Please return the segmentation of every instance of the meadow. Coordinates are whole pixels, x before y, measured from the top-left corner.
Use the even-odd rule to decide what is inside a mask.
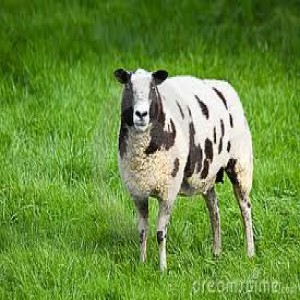
[[[300,89],[300,1],[235,1],[225,0],[209,1],[183,0],[179,1],[93,0],[50,1],[36,0],[2,0],[0,6],[0,299],[169,299],[300,299],[300,233],[299,229],[300,193],[299,151],[300,141],[299,99]],[[256,255],[252,261],[246,257],[243,231],[239,210],[228,180],[217,188],[219,199],[223,240],[223,252],[219,259],[213,258],[211,250],[212,243],[208,213],[201,197],[177,199],[168,233],[168,270],[164,275],[159,272],[155,227],[157,204],[155,200],[150,202],[151,226],[148,244],[148,259],[145,265],[139,264],[139,245],[134,207],[120,179],[117,163],[117,141],[119,125],[121,87],[113,77],[113,71],[119,67],[134,69],[141,67],[149,70],[166,69],[171,75],[192,74],[201,78],[216,78],[228,80],[239,93],[252,131],[254,150],[254,180],[251,194],[255,237]]]

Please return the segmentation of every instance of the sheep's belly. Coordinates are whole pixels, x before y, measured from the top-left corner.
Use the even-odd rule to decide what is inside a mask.
[[[122,178],[129,191],[132,195],[141,196],[148,196],[151,194],[156,194],[161,196],[167,191],[169,184],[170,175],[172,168],[169,162],[169,158],[166,152],[162,151],[158,151],[153,154],[148,156],[144,155],[139,156],[135,155],[130,156],[129,154],[123,159],[119,159],[119,165]]]

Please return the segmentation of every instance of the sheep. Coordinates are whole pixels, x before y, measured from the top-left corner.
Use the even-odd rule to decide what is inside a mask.
[[[219,255],[221,251],[221,234],[218,202],[215,190],[215,184],[223,181],[224,171],[230,179],[242,216],[246,239],[248,257],[254,256],[254,247],[250,200],[249,195],[252,184],[253,166],[252,143],[251,135],[239,97],[233,87],[225,81],[208,79],[201,80],[191,76],[182,76],[168,77],[168,72],[164,70],[149,72],[142,69],[131,72],[123,69],[119,69],[114,72],[114,76],[123,86],[121,109],[121,118],[118,148],[118,160],[121,177],[131,196],[136,207],[138,218],[138,227],[140,239],[140,258],[143,263],[146,258],[146,247],[148,228],[148,200],[150,196],[158,199],[159,207],[157,226],[157,240],[159,251],[160,270],[165,270],[167,266],[166,255],[166,245],[167,229],[173,205],[177,195],[187,196],[202,194],[209,212],[213,241],[213,255]]]

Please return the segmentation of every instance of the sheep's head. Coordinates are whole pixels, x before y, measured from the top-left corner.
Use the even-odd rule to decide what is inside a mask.
[[[122,119],[128,126],[134,126],[137,131],[145,131],[149,126],[152,123],[159,118],[159,114],[161,110],[161,100],[156,86],[160,84],[166,79],[168,75],[167,71],[159,70],[153,73],[140,69],[134,72],[130,72],[123,69],[119,69],[114,72],[114,74],[117,80],[124,85],[121,112]]]

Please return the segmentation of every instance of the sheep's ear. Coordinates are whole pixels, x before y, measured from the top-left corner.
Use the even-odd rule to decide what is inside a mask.
[[[158,85],[162,83],[168,76],[168,72],[164,70],[159,70],[157,71],[152,73],[152,75],[154,79],[156,85]]]
[[[127,71],[123,69],[118,69],[114,71],[114,75],[115,77],[120,83],[125,84],[129,82],[130,78],[130,72]]]

